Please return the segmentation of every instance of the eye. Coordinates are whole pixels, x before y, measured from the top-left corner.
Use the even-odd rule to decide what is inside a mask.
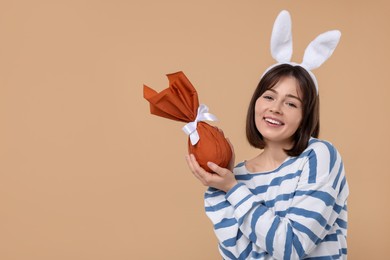
[[[267,100],[273,100],[273,97],[268,95],[264,95],[263,98]]]
[[[298,106],[294,103],[290,102],[286,102],[286,105],[290,107],[297,108]]]

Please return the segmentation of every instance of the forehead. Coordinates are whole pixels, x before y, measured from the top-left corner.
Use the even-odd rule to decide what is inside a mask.
[[[302,92],[297,80],[293,77],[288,76],[290,77],[283,77],[278,80],[275,85],[271,86],[266,90],[271,90],[274,92],[284,95],[291,95],[299,97],[302,97]]]

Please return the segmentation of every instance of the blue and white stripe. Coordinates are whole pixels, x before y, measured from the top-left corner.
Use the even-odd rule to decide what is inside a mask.
[[[346,237],[347,233],[347,199],[349,191],[344,171],[344,166],[340,155],[333,145],[328,142],[312,138],[307,149],[300,156],[287,158],[283,164],[273,171],[260,173],[249,173],[244,162],[237,165],[234,172],[239,183],[227,193],[210,187],[205,194],[205,207],[206,213],[213,223],[215,233],[219,241],[220,252],[224,259],[346,259],[347,251]]]

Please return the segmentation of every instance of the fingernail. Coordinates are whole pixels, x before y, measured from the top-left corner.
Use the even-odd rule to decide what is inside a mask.
[[[210,168],[215,166],[215,163],[209,162],[207,162],[208,167],[210,167]]]

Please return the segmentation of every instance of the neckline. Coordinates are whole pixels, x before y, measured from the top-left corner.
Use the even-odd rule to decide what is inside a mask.
[[[248,160],[244,160],[243,165],[243,166],[245,170],[248,174],[268,174],[278,171],[288,160],[292,158],[291,156],[287,156],[285,160],[278,166],[274,169],[273,170],[265,171],[253,172],[248,169],[246,165],[247,161]]]

